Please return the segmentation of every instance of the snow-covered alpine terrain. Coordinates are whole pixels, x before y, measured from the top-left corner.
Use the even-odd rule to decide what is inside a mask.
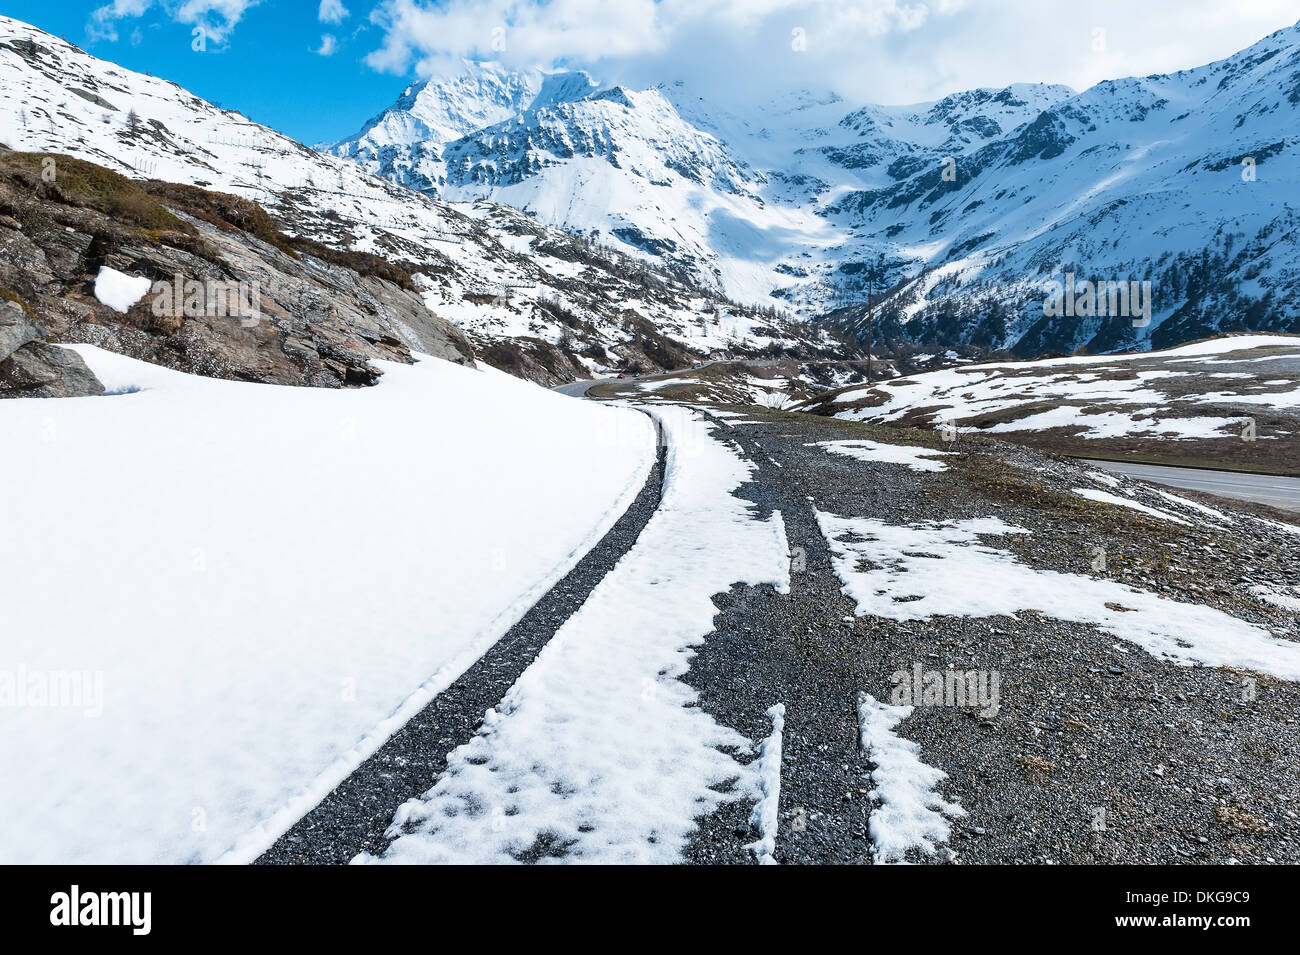
[[[926,19],[956,16],[964,4],[826,4],[866,49],[916,51],[932,97],[974,81],[996,83],[920,104],[879,106],[805,81],[867,89],[812,69],[764,103],[656,65],[707,52],[727,74],[729,44],[810,4],[645,4],[647,24],[686,17],[652,36],[600,26],[635,5],[499,4],[515,45],[483,63],[491,19],[462,1],[390,0],[305,6],[321,46],[294,51],[290,4],[118,1],[91,12],[85,44],[149,72],[134,72],[16,18],[0,22],[0,864],[251,864],[277,882],[310,888],[299,867],[357,865],[348,886],[385,886],[378,906],[348,895],[337,911],[385,916],[422,864],[1300,864],[1300,299],[1296,223],[1300,24],[1208,66],[1074,89],[928,59]],[[212,68],[193,88],[242,97],[303,135],[355,123],[375,90],[408,89],[353,136],[311,148],[152,73]],[[157,37],[219,21],[210,60],[152,59]],[[1171,61],[1146,53],[1039,78],[1118,76],[1114,63],[1200,63],[1224,49],[1193,44]],[[320,920],[260,885],[290,927]],[[694,46],[695,19],[726,26],[728,42]],[[272,50],[262,77],[219,72]],[[336,85],[283,84],[305,62]],[[580,12],[579,30],[537,27]]]
[[[1231,465],[1287,475],[1300,464],[1300,336],[1250,334],[1210,339],[1164,351],[965,365],[892,379],[872,385],[835,389],[794,407],[847,420],[940,429],[950,443],[963,434],[980,432],[1043,447],[1102,458],[1144,460],[1216,466]]]
[[[513,71],[492,63],[466,62],[461,73],[414,83],[393,106],[329,150],[403,184],[449,199],[492,198],[528,211],[544,222],[585,233],[683,269],[741,301],[769,301],[810,316],[853,304],[832,321],[858,333],[869,279],[882,303],[885,334],[940,344],[969,342],[1031,356],[1087,346],[1094,351],[1167,347],[1219,330],[1297,330],[1294,261],[1296,82],[1300,74],[1300,27],[1280,31],[1225,60],[1169,75],[1106,81],[1086,90],[1032,83],[968,91],[909,107],[855,104],[827,91],[795,90],[781,100],[742,110],[679,81],[639,90],[601,84],[584,72]],[[1043,308],[1069,276],[1103,282],[1151,282],[1150,321],[1089,311],[1051,319]]]
[[[444,202],[373,175],[354,162],[317,152],[238,113],[209,103],[167,80],[126,70],[20,21],[0,15],[0,144],[31,152],[75,155],[131,177],[189,184],[255,199],[289,231],[335,248],[378,255],[408,265],[431,312],[460,326],[496,366],[548,384],[628,366],[644,371],[657,370],[656,357],[697,357],[714,352],[756,353],[772,346],[809,354],[834,351],[824,332],[724,298],[718,289],[686,282],[617,251],[593,246],[586,238],[549,228],[511,208],[491,202]]]

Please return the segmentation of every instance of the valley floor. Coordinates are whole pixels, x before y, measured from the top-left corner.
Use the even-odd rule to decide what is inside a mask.
[[[1300,738],[1294,715],[1300,699],[1300,650],[1294,568],[1300,529],[1159,495],[1129,481],[1114,487],[1075,464],[976,437],[945,445],[932,432],[903,433],[929,453],[898,465],[899,433],[808,416],[754,410],[745,419],[723,418],[722,431],[758,464],[755,481],[740,492],[763,512],[781,510],[796,564],[789,593],[739,586],[719,598],[717,628],[694,658],[687,682],[700,691],[702,707],[755,740],[768,733],[765,707],[785,704],[778,862],[858,862],[897,858],[949,862],[1251,862],[1300,860],[1295,824]],[[746,806],[732,803],[707,817],[686,853],[694,862],[744,861]],[[888,709],[896,691],[954,672],[996,678],[997,705],[954,705],[950,691],[928,706],[918,685],[911,713]],[[1075,492],[1107,487],[1117,503],[1098,504]],[[861,693],[871,713],[895,722],[890,734],[864,718]],[[1160,516],[1129,507],[1158,500]],[[827,449],[864,449],[865,460]],[[1259,595],[1289,600],[1289,610]]]

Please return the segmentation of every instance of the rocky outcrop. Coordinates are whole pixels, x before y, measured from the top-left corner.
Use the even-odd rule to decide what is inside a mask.
[[[0,361],[5,360],[17,350],[40,337],[38,330],[18,303],[10,301],[0,302]]]
[[[196,189],[138,184],[92,164],[61,157],[57,182],[45,183],[25,164],[23,153],[0,152],[0,229],[0,296],[22,301],[41,339],[90,344],[146,361],[206,376],[280,384],[331,387],[371,385],[383,374],[379,361],[412,362],[412,352],[473,365],[473,350],[461,332],[429,311],[403,271],[372,256],[315,248],[298,249],[253,202]],[[94,281],[103,268],[153,281],[152,289],[123,313],[98,299]],[[34,349],[13,373],[31,389],[59,392],[33,362],[53,362],[50,350]],[[14,322],[0,327],[0,340],[26,345],[37,334]]]
[[[4,300],[0,305],[0,398],[75,397],[102,395],[105,388],[76,352],[47,343],[42,332],[31,320],[21,304]]]

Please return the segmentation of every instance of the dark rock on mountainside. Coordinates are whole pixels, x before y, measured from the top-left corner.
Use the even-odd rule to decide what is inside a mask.
[[[329,387],[373,384],[382,373],[375,360],[410,362],[412,351],[472,365],[473,350],[458,329],[429,312],[407,274],[375,256],[328,249],[308,240],[286,237],[259,206],[241,198],[168,183],[137,183],[90,163],[59,155],[52,182],[42,176],[44,157],[0,149],[0,214],[12,221],[0,228],[0,293],[55,342],[92,344],[133,357],[196,374],[269,383]],[[98,299],[94,284],[102,268],[151,280],[153,287],[123,314]],[[70,376],[69,362],[54,362],[58,347],[28,349],[12,386],[60,391],[34,365],[38,357]],[[15,325],[0,326],[0,338],[14,342],[30,333]]]
[[[52,345],[44,341],[44,333],[31,320],[21,304],[14,301],[0,301],[0,398],[23,397],[72,397],[101,395],[105,392],[103,385],[75,352]]]

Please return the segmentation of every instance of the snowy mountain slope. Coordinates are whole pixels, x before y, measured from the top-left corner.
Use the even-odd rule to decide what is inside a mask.
[[[450,200],[490,199],[530,212],[542,222],[596,238],[666,265],[685,277],[744,301],[764,301],[771,286],[769,259],[782,254],[791,237],[805,233],[828,242],[835,238],[814,215],[764,209],[766,178],[739,159],[716,137],[684,120],[661,90],[598,89],[586,73],[510,74],[485,64],[467,64],[467,73],[444,82],[428,82],[409,97],[409,111],[400,103],[385,114],[388,120],[330,148],[333,154],[359,159],[369,170]],[[537,89],[513,114],[452,139],[411,142],[407,135],[424,114],[454,112],[463,119],[474,112],[461,105],[468,77],[493,76],[492,88]]]
[[[25,151],[71,154],[133,177],[188,183],[257,200],[291,232],[340,249],[372,253],[403,264],[422,285],[427,306],[440,316],[456,322],[491,363],[548,384],[618,368],[652,372],[716,349],[752,354],[772,346],[814,356],[837,346],[817,330],[729,303],[715,291],[697,288],[492,204],[447,203],[371,174],[349,159],[321,154],[238,114],[209,104],[170,82],[119,68],[22,22],[0,16],[0,143]],[[497,89],[486,72],[460,106],[425,112],[412,129],[447,130],[494,115],[475,96],[528,97],[543,104],[564,99],[571,76],[552,84],[537,78],[534,93],[508,83]]]
[[[420,83],[358,134],[329,148],[332,154],[356,159],[375,173],[449,199],[491,198],[532,213],[545,223],[593,236],[664,263],[741,301],[767,301],[815,264],[838,261],[847,234],[820,214],[827,203],[846,192],[889,184],[928,162],[960,154],[1033,118],[1041,109],[1071,94],[1065,87],[1019,86],[1000,91],[978,90],[915,107],[864,107],[851,111],[835,94],[800,91],[764,109],[761,123],[715,105],[678,82],[643,91],[597,86],[585,72],[512,73],[492,64],[466,63],[462,75]],[[825,293],[787,297],[804,311],[822,309],[830,299]],[[467,91],[483,88],[488,76],[483,106],[465,104]],[[455,122],[427,123],[429,116],[455,116]],[[494,120],[468,130],[480,115]],[[526,95],[501,95],[503,90],[526,90]],[[561,92],[547,96],[543,84]]]
[[[1291,27],[1222,62],[1174,74],[1102,83],[1043,112],[1032,122],[986,145],[959,163],[956,182],[944,182],[934,167],[886,189],[866,190],[843,197],[831,212],[861,236],[859,267],[885,286],[904,283],[891,299],[895,317],[913,337],[941,341],[958,340],[1013,347],[1027,355],[1085,347],[1095,350],[1168,346],[1220,330],[1297,329],[1300,301],[1295,296],[1294,205],[1300,194],[1295,158],[1300,139],[1300,30]],[[1069,272],[1081,280],[1151,281],[1154,302],[1149,325],[1134,326],[1131,316],[1044,316],[1043,303]]]
[[[1056,350],[1164,347],[1223,329],[1294,328],[1298,309],[1292,294],[1293,206],[1300,198],[1293,171],[1300,83],[1300,31],[1290,27],[1221,62],[1171,75],[1108,81],[1077,95],[1066,87],[1032,84],[957,93],[933,103],[902,107],[847,103],[834,94],[803,90],[753,109],[724,108],[679,82],[644,91],[572,87],[576,97],[540,107],[528,104],[451,140],[386,143],[392,154],[437,153],[442,181],[431,179],[424,188],[450,198],[490,197],[676,267],[742,301],[774,300],[797,313],[816,316],[864,299],[867,285],[890,293],[883,307],[883,333],[934,344],[1014,348],[1026,356]],[[1152,281],[1154,301],[1150,323],[1134,327],[1130,316],[1068,316],[1044,322],[1043,300],[1069,272],[1081,279]],[[454,78],[423,83],[420,98],[458,103],[466,80]],[[858,333],[862,309],[850,307],[829,320]],[[696,161],[683,168],[674,161],[685,143]],[[334,148],[346,156],[356,138]]]

